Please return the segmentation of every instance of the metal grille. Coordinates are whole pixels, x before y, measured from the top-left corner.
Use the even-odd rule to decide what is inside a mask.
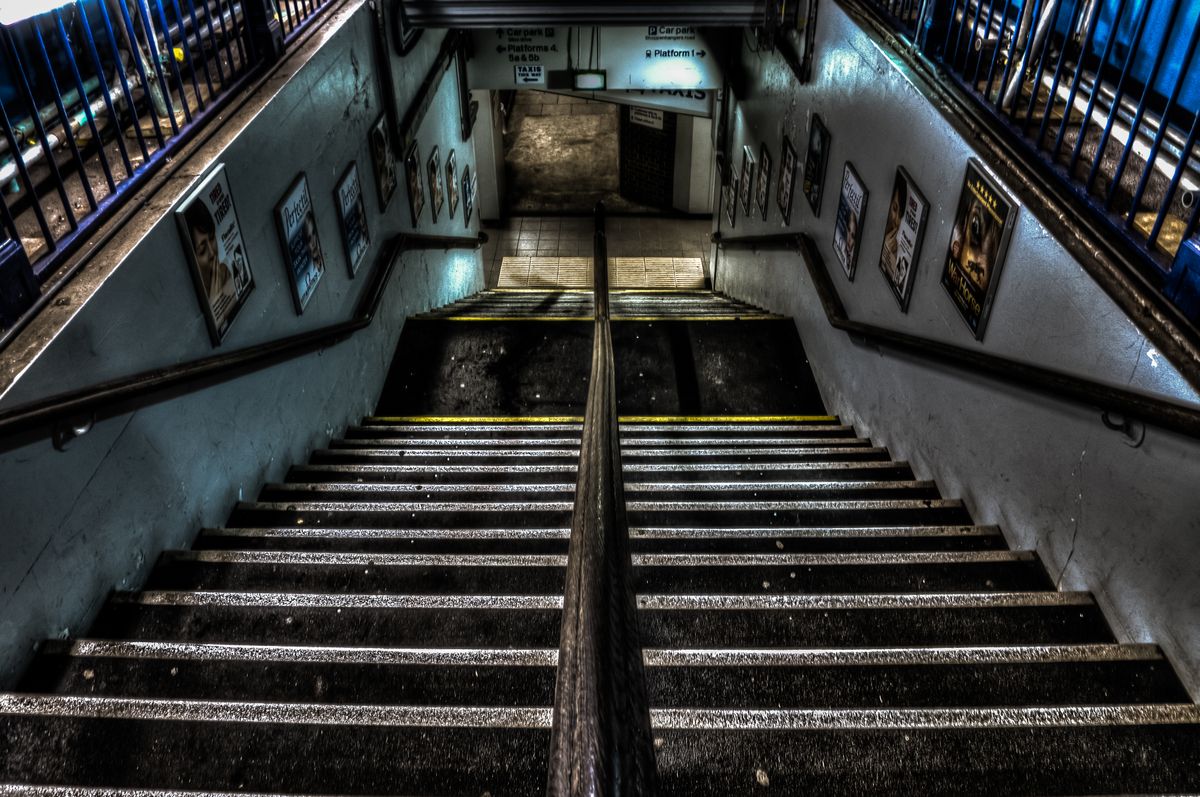
[[[231,0],[77,0],[54,10],[0,27],[0,182],[4,232],[23,246],[40,281],[45,282],[93,228],[158,165],[264,62],[263,47],[254,47],[242,2]],[[282,5],[270,9],[285,33],[292,37],[330,0],[284,0]]]
[[[918,9],[908,0],[868,0],[927,55],[939,62],[970,92],[1039,154],[1056,178],[1066,181],[1113,231],[1135,243],[1160,270],[1168,267],[1181,242],[1196,233],[1200,174],[1200,127],[1200,4],[1192,0],[925,0]]]

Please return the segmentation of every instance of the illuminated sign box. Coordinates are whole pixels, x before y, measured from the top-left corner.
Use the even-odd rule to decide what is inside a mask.
[[[589,71],[587,72],[576,72],[574,78],[574,86],[575,90],[583,91],[590,90],[606,90],[606,72],[602,71]]]

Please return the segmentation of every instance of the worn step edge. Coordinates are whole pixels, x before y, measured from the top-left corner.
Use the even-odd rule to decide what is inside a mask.
[[[512,483],[434,483],[424,480],[419,483],[411,482],[370,483],[354,482],[279,482],[266,484],[263,489],[273,491],[350,492],[393,494],[412,493],[518,493],[575,492],[575,482]],[[744,482],[626,482],[624,492],[722,492],[756,491],[769,492],[797,491],[906,490],[927,490],[937,488],[933,481],[909,480],[882,481],[878,480],[847,480],[834,481]]]
[[[578,457],[578,449],[535,450],[531,449],[479,450],[439,449],[420,450],[381,447],[375,448],[348,447],[319,449],[315,453],[322,455],[380,457],[406,456],[480,458],[484,457],[541,458]],[[859,455],[888,457],[887,448],[862,445],[843,445],[835,447],[792,448],[748,451],[744,449],[712,449],[701,451],[676,451],[660,449],[645,450],[622,448],[622,457],[656,457],[679,456],[712,457],[721,456],[744,456],[751,452],[756,456],[806,455],[810,456],[852,453]]]
[[[789,501],[627,501],[626,508],[630,512],[835,511],[842,511],[898,509],[921,510],[962,508],[962,501],[955,499],[892,499],[894,500]],[[495,502],[382,502],[359,501],[268,501],[264,502],[239,502],[236,508],[240,511],[376,512],[383,513],[444,512],[560,512],[573,510],[574,502],[560,501]]]
[[[723,610],[803,610],[1005,608],[1022,607],[1095,606],[1090,594],[1083,592],[1015,592],[963,593],[728,595],[646,594],[637,596],[637,608],[644,610],[716,611]],[[418,609],[505,610],[562,610],[563,598],[558,595],[479,595],[302,593],[151,590],[139,592],[115,592],[109,602],[155,606],[218,606],[254,608]]]
[[[999,527],[985,526],[950,525],[943,526],[846,527],[798,528],[744,527],[740,528],[654,527],[630,528],[631,539],[779,539],[826,539],[940,537],[966,536],[975,537],[1002,537]],[[481,529],[459,528],[392,529],[384,528],[345,528],[299,526],[206,528],[200,536],[224,537],[369,540],[406,539],[488,540],[503,539],[569,539],[570,528],[493,528]]]
[[[198,722],[413,727],[459,727],[548,729],[554,709],[544,707],[401,706],[207,701],[52,695],[0,694],[0,715]],[[914,709],[651,709],[651,723],[655,729],[825,731],[848,730],[912,730],[1103,727],[1145,725],[1200,725],[1200,706],[1189,704],[1145,704],[1141,705]]]
[[[754,474],[749,471],[829,471],[860,470],[885,467],[890,468],[907,468],[908,462],[882,459],[875,461],[865,460],[846,462],[767,462],[732,465],[727,463],[623,463],[624,473],[663,472],[722,472]],[[573,473],[577,471],[577,464],[534,465],[522,464],[487,465],[363,464],[334,464],[317,463],[297,466],[295,470],[337,473],[508,473]]]
[[[415,566],[444,567],[566,567],[567,555],[543,554],[432,554],[235,550],[179,550],[163,552],[161,561],[237,564],[298,565]],[[652,554],[636,553],[631,556],[634,567],[714,567],[737,566],[798,566],[907,565],[1027,562],[1037,559],[1032,551],[989,551],[908,552],[890,553],[828,553],[806,554],[778,553],[752,554]]]
[[[797,538],[810,539],[842,538],[939,537],[962,536],[1001,537],[1002,533],[996,525],[916,525],[903,526],[791,528],[761,527],[630,527],[629,532],[631,539],[754,539],[767,538],[780,540]]]
[[[643,649],[643,661],[648,667],[773,667],[1022,664],[1157,661],[1166,660],[1158,646],[1149,644],[1081,644],[1077,645],[1037,645],[933,647],[776,649]],[[555,649],[527,649],[411,648],[269,645],[82,639],[46,641],[41,648],[43,653],[79,658],[103,658],[235,662],[461,666],[466,665],[555,667],[560,653]]]

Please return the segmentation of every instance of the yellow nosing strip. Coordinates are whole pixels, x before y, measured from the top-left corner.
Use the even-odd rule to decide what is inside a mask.
[[[442,320],[463,322],[522,321],[550,322],[571,321],[595,321],[594,317],[590,316],[447,316],[445,317],[435,317],[430,320]]]
[[[721,423],[818,422],[837,422],[839,417],[830,415],[759,415],[753,416],[715,415],[711,416],[620,416],[619,421],[623,423]],[[409,423],[583,423],[583,416],[368,416],[365,420],[369,422]]]
[[[582,423],[584,419],[580,416],[367,416],[366,421],[397,423],[530,423]]]
[[[666,423],[670,422],[691,423],[726,422],[735,423],[801,422],[833,422],[838,420],[837,416],[825,415],[762,415],[752,416],[721,415],[717,416],[620,416],[619,421],[623,423]]]

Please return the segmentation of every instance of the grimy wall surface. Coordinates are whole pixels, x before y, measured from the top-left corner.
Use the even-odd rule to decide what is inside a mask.
[[[945,496],[964,498],[977,522],[999,524],[1015,548],[1038,550],[1064,589],[1093,590],[1125,639],[1158,642],[1183,672],[1195,696],[1200,675],[1200,443],[1150,427],[1140,447],[1104,427],[1098,411],[896,353],[857,344],[828,325],[804,265],[796,255],[728,250],[717,255],[717,289],[794,317],[828,407],[898,457],[910,460],[919,478],[934,478]],[[1185,403],[1197,403],[1196,394],[1059,244],[1028,208],[1021,208],[983,342],[977,344],[939,282],[968,158],[977,153],[924,98],[910,76],[833,2],[819,11],[816,60],[811,84],[800,86],[774,53],[743,54],[755,85],[736,102],[734,168],[740,167],[742,146],[766,142],[777,165],[783,133],[794,141],[803,166],[810,114],[819,114],[831,132],[832,143],[819,217],[814,217],[797,184],[791,227],[814,237],[851,318],[1085,376]],[[896,166],[903,165],[932,205],[909,311],[902,314],[879,268],[879,255]],[[833,253],[834,226],[843,166],[849,159],[870,191],[856,277],[848,281]],[[785,231],[774,199],[775,167],[768,218],[739,216],[732,232],[722,214],[719,223],[727,237]]]
[[[367,131],[383,112],[372,44],[372,17],[363,3],[349,2],[332,11],[320,30],[296,49],[262,89],[161,187],[150,195],[138,217],[96,256],[85,276],[67,288],[51,316],[39,320],[4,356],[1,407],[145,369],[187,361],[213,352],[171,213],[179,201],[214,164],[224,162],[257,286],[219,349],[231,350],[349,318],[385,240],[411,225],[403,177],[385,212],[378,206]],[[10,684],[40,638],[80,633],[110,589],[136,587],[162,549],[185,546],[202,527],[222,524],[237,500],[254,498],[259,488],[373,409],[405,317],[454,300],[482,288],[482,271],[477,253],[409,253],[401,259],[374,325],[335,347],[225,384],[99,423],[60,454],[46,440],[0,454],[0,686]],[[327,270],[302,317],[294,309],[272,210],[301,170],[307,173]],[[358,161],[372,243],[358,277],[351,280],[334,207],[333,187],[351,160]],[[454,71],[448,71],[417,135],[423,161],[438,144],[443,165],[450,149],[456,150],[459,170],[474,163],[473,143],[461,141]],[[406,58],[390,56],[401,116],[436,57],[443,35],[430,31]],[[443,235],[477,235],[477,215],[467,227],[461,206],[451,220],[443,207],[436,227],[430,220],[428,197],[418,232]]]

